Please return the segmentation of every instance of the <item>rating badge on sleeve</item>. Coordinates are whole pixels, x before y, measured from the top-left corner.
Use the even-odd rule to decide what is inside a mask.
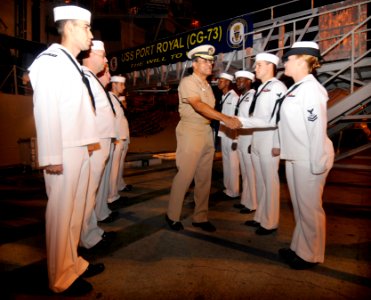
[[[311,109],[306,111],[309,113],[308,119],[307,117],[308,121],[312,122],[316,120],[318,119],[316,118],[318,118],[316,114],[313,113],[313,110],[315,109]]]

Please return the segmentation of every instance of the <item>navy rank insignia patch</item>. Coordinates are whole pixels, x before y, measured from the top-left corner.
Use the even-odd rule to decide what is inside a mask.
[[[313,112],[314,109],[311,109],[306,111],[309,113],[308,119],[307,117],[308,121],[312,122],[316,120],[317,120],[318,116],[315,114]]]

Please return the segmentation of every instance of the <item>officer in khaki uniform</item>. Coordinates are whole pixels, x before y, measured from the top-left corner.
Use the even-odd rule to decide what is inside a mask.
[[[208,207],[213,159],[215,150],[214,146],[212,130],[210,123],[211,119],[222,121],[227,126],[231,128],[238,128],[242,125],[237,119],[230,117],[219,112],[214,109],[215,99],[212,89],[207,80],[207,77],[212,74],[214,59],[215,48],[210,45],[201,45],[189,51],[187,55],[192,61],[193,74],[182,79],[178,87],[180,120],[176,129],[177,144],[176,157],[176,163],[178,171],[173,180],[166,219],[169,226],[172,230],[180,230],[184,228],[180,221],[181,213],[185,195],[192,181],[195,181],[194,195],[195,207],[192,225],[206,231],[211,232],[217,230],[208,220]]]

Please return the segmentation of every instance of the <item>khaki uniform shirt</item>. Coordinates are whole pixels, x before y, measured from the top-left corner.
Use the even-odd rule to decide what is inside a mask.
[[[210,124],[210,120],[195,111],[192,106],[188,102],[188,98],[198,96],[202,99],[200,100],[214,108],[215,104],[215,98],[211,86],[208,84],[204,84],[200,78],[197,75],[193,74],[186,77],[180,82],[178,89],[179,99],[179,111],[180,117],[182,122],[189,122],[197,124]]]

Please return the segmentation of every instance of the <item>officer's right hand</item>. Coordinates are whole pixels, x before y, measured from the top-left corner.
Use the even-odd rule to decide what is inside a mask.
[[[225,122],[225,125],[230,128],[233,129],[237,129],[242,127],[242,123],[240,122],[238,118],[230,117],[228,117]]]

